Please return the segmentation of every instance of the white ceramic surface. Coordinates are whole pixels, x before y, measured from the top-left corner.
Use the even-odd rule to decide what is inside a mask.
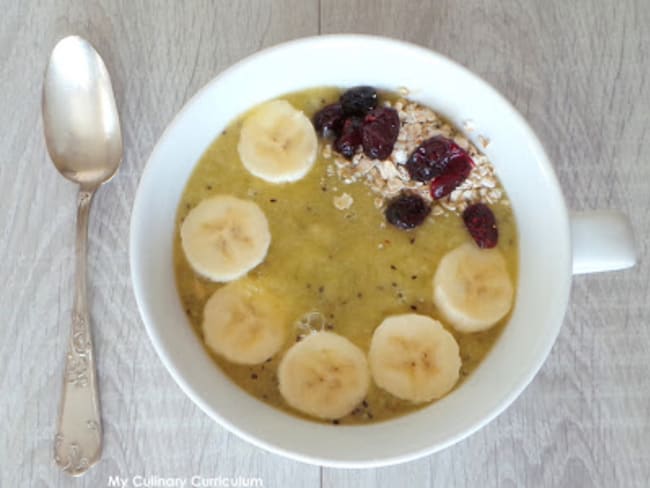
[[[301,39],[259,52],[224,71],[192,98],[165,131],[152,154],[140,182],[131,220],[130,259],[134,290],[143,321],[161,359],[179,385],[207,414],[241,437],[264,448],[306,462],[339,467],[371,467],[407,461],[444,448],[474,432],[504,410],[530,382],[549,353],[561,326],[569,295],[572,267],[572,248],[569,216],[551,165],[542,147],[525,121],[503,97],[468,70],[431,51],[401,42],[375,37],[343,35]],[[417,412],[390,421],[364,426],[337,426],[314,423],[285,414],[253,398],[230,381],[210,360],[187,322],[175,287],[172,260],[172,244],[176,207],[188,177],[205,149],[232,119],[259,102],[307,87],[330,85],[344,87],[367,83],[386,90],[408,87],[411,98],[434,108],[458,125],[470,118],[478,128],[468,136],[475,141],[479,133],[492,140],[487,150],[510,197],[520,231],[520,273],[516,304],[511,320],[488,357],[460,388],[441,400]],[[582,219],[574,228],[583,266],[575,271],[595,271],[627,266],[635,262],[630,233],[624,235],[624,246],[610,238],[596,253],[588,254],[590,236],[601,227],[602,215]],[[613,221],[625,228],[624,220],[617,216]]]

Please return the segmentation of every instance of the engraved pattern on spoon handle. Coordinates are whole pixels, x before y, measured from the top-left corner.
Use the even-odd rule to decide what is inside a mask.
[[[81,475],[99,460],[101,454],[102,432],[98,392],[87,302],[86,282],[88,221],[90,208],[95,189],[87,190],[82,188],[79,192],[76,231],[76,254],[75,289],[71,328],[65,367],[62,396],[54,448],[54,457],[57,464],[66,472],[74,476]]]

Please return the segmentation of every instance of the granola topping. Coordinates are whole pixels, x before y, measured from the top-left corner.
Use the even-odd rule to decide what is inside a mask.
[[[433,110],[413,102],[401,100],[393,103],[385,101],[384,106],[397,110],[400,122],[399,132],[392,151],[385,160],[371,158],[358,149],[349,161],[333,150],[330,143],[325,144],[322,151],[323,156],[333,162],[328,169],[329,174],[335,173],[343,183],[348,184],[358,181],[364,181],[375,195],[374,205],[380,209],[385,208],[388,201],[404,192],[417,194],[432,206],[431,213],[435,218],[447,212],[462,213],[469,205],[480,202],[491,204],[501,202],[504,198],[503,191],[498,187],[493,166],[486,157],[460,132],[438,116]],[[441,135],[452,140],[469,154],[475,164],[468,177],[449,194],[437,200],[431,197],[429,184],[413,180],[406,169],[405,164],[412,153],[422,142],[436,135]],[[489,140],[481,136],[482,145],[486,147]]]

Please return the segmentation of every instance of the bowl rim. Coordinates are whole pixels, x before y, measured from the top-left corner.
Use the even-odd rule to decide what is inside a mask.
[[[141,175],[133,204],[129,232],[129,262],[132,283],[138,309],[148,335],[160,360],[183,392],[211,418],[231,432],[256,446],[288,458],[311,464],[339,468],[372,468],[392,465],[414,460],[447,448],[479,430],[510,406],[530,383],[546,360],[559,334],[568,303],[571,280],[569,214],[556,174],[540,141],[523,116],[502,94],[479,76],[457,62],[431,49],[412,43],[387,37],[361,34],[330,34],[298,38],[277,44],[258,51],[239,60],[213,77],[185,102],[182,108],[177,112],[159,137],[150,154]],[[143,210],[142,182],[149,177],[152,170],[151,162],[161,150],[163,143],[175,128],[186,111],[203,97],[205,92],[229,74],[274,52],[299,45],[328,43],[332,41],[369,42],[377,44],[384,43],[418,52],[447,64],[483,85],[502,104],[508,108],[539,156],[538,162],[549,181],[557,190],[558,201],[564,221],[559,223],[565,230],[569,261],[564,267],[566,279],[562,285],[562,300],[556,308],[559,312],[547,335],[543,348],[535,362],[501,401],[468,428],[453,435],[443,442],[395,456],[352,461],[314,456],[287,449],[276,443],[268,442],[234,424],[220,414],[212,405],[208,404],[178,370],[163,343],[161,336],[148,312],[137,265],[138,251],[137,229]],[[346,428],[356,428],[360,426],[346,426]]]

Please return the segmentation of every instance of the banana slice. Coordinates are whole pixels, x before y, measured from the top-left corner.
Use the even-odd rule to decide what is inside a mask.
[[[278,375],[280,392],[289,405],[300,411],[313,416],[325,419],[337,419],[351,412],[365,397],[369,386],[369,372],[365,355],[360,349],[347,339],[331,332],[322,331],[312,333],[291,347],[284,356],[278,368]]]
[[[288,324],[284,306],[278,298],[247,280],[243,280],[228,284],[214,292],[205,305],[202,328],[206,345],[213,351],[234,363],[251,365],[262,363],[277,353],[286,341]]]
[[[512,306],[514,290],[501,252],[497,249],[480,249],[473,243],[466,243],[451,251],[442,258],[433,279],[433,300],[442,314],[458,331],[468,333],[484,330],[493,326],[508,313]]]
[[[241,129],[238,150],[242,162],[249,172],[262,179],[272,183],[293,182],[305,176],[316,160],[318,142],[316,133],[311,122],[302,111],[295,109],[289,102],[282,100],[275,100],[263,104],[253,111],[244,121]]]
[[[195,271],[214,281],[225,282],[238,279],[263,261],[269,248],[271,237],[266,217],[260,208],[253,202],[244,200],[228,195],[219,195],[204,200],[189,212],[182,224],[180,231],[182,247],[189,263]]]
[[[372,377],[377,385],[397,397],[416,403],[426,402],[441,397],[451,390],[458,380],[461,363],[458,344],[452,335],[437,321],[427,316],[415,314],[388,316],[373,333],[369,353],[369,361]]]

